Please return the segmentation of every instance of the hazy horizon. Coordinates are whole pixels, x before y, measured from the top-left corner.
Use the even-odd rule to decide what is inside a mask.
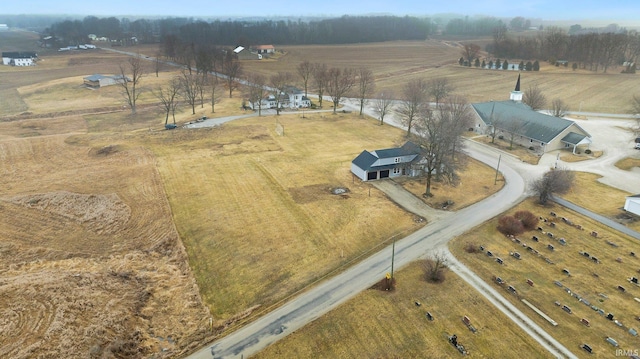
[[[457,0],[436,4],[399,0],[393,2],[376,0],[347,2],[332,0],[323,0],[321,9],[313,8],[310,2],[292,3],[284,0],[256,1],[243,0],[220,4],[216,1],[192,0],[185,6],[178,6],[175,1],[159,0],[151,4],[147,2],[134,2],[122,0],[113,0],[109,2],[94,2],[70,0],[56,2],[35,0],[28,2],[4,2],[0,15],[48,15],[103,16],[194,17],[200,18],[215,17],[307,17],[314,16],[323,17],[349,15],[366,15],[385,14],[401,16],[429,16],[449,13],[470,16],[491,16],[505,18],[520,16],[530,19],[539,19],[549,21],[558,21],[585,20],[620,22],[640,26],[640,2],[627,0],[610,1],[584,0],[577,4],[569,1],[545,0],[533,0],[518,2],[511,0],[491,0],[485,1]]]

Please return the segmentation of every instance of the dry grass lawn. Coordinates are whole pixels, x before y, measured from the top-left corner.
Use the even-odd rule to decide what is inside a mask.
[[[451,200],[453,204],[448,206],[447,210],[455,211],[468,206],[485,198],[500,190],[504,185],[503,175],[499,173],[496,181],[495,170],[480,162],[472,159],[465,156],[466,165],[463,171],[459,173],[459,182],[455,185],[444,182],[432,182],[432,197],[424,197],[426,186],[426,179],[422,178],[415,179],[409,178],[401,178],[395,179],[404,187],[433,208],[442,209],[443,203]]]
[[[508,213],[526,209],[539,216],[551,219],[550,212],[555,211],[558,216],[555,227],[543,222],[539,224],[545,232],[553,232],[554,239],[536,230],[518,236],[523,244],[516,243],[496,231],[497,218],[454,240],[450,245],[452,252],[485,280],[501,290],[507,298],[558,340],[580,357],[590,357],[578,347],[583,343],[588,343],[599,357],[613,357],[616,349],[603,339],[608,336],[617,340],[621,348],[633,349],[637,347],[637,338],[626,332],[631,328],[638,329],[638,304],[633,297],[640,297],[640,287],[627,281],[632,276],[638,276],[637,270],[640,266],[640,259],[629,252],[640,253],[640,243],[632,239],[559,206],[541,207],[529,199]],[[504,265],[500,265],[492,258],[483,253],[469,254],[463,249],[467,242],[482,246],[504,260]],[[558,326],[554,327],[520,302],[519,298],[525,298],[557,322]],[[615,319],[623,323],[621,328],[569,293],[576,294],[605,313],[613,313]],[[493,276],[501,277],[509,285],[513,285],[520,294],[516,297],[492,281]],[[580,230],[562,222],[559,217],[565,217],[584,228]],[[579,253],[582,251],[598,258],[599,264]],[[556,301],[571,308],[572,314],[563,311]],[[518,260],[508,254],[515,251],[520,252],[522,259]],[[537,251],[539,256],[523,247],[525,244]],[[569,289],[570,293],[555,284],[556,280]],[[590,326],[579,323],[583,317],[590,322]],[[567,244],[562,246],[557,239],[565,237]],[[588,234],[596,230],[599,234],[597,239]],[[535,284],[531,287],[525,282],[530,278]],[[627,289],[624,293],[617,289],[619,285]],[[533,235],[539,237],[539,243],[531,239]],[[556,248],[552,251],[546,248],[550,244]],[[544,258],[550,259],[554,264],[547,263]],[[570,276],[564,273],[563,269],[568,269]]]
[[[631,193],[617,189],[601,183],[597,181],[600,176],[595,174],[582,172],[577,172],[575,178],[574,184],[569,192],[562,197],[573,203],[614,220],[623,221],[621,220],[628,217],[623,209],[625,198],[633,193]],[[640,232],[640,220],[630,221],[626,220],[626,225],[632,229]]]
[[[178,230],[188,250],[190,263],[196,275],[204,299],[217,320],[225,320],[255,306],[271,306],[335,269],[352,261],[383,244],[393,236],[405,234],[418,228],[413,216],[392,205],[383,194],[373,188],[369,197],[369,185],[354,180],[350,173],[350,162],[363,148],[391,147],[401,138],[402,132],[393,128],[377,126],[373,120],[363,120],[354,115],[328,115],[310,114],[303,120],[295,115],[282,115],[277,120],[284,126],[285,136],[275,134],[275,117],[264,117],[233,121],[220,128],[149,133],[140,133],[140,141],[145,142],[155,152]],[[348,195],[332,195],[331,190],[337,187],[349,188]]]
[[[506,152],[518,158],[526,163],[537,165],[539,161],[541,156],[525,147],[515,143],[511,147],[507,138],[501,139],[500,140],[497,136],[492,143],[491,136],[477,136],[473,137],[473,141],[474,140],[501,150]]]
[[[560,157],[560,161],[561,160],[565,162],[578,162],[586,160],[594,159],[599,157],[603,155],[603,151],[594,151],[590,154],[587,154],[583,152],[576,152],[576,154],[570,153],[565,153],[563,152]]]
[[[456,334],[469,353],[470,358],[516,357],[521,358],[551,358],[548,353],[463,281],[453,273],[448,273],[445,282],[441,284],[428,283],[423,278],[424,273],[420,262],[414,262],[396,273],[397,289],[391,293],[373,289],[364,292],[348,302],[257,354],[256,358],[453,358],[462,357],[447,340],[448,335]],[[463,316],[468,316],[472,324],[478,331],[474,334],[462,323]],[[433,322],[426,319],[426,312],[430,312],[434,318]],[[414,301],[419,301],[422,306],[416,307]]]
[[[619,161],[615,164],[615,166],[621,169],[626,170],[628,171],[633,169],[634,168],[640,167],[640,158],[631,157],[627,157]]]

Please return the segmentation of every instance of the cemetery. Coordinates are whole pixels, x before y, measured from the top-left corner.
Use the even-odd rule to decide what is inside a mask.
[[[515,211],[529,210],[539,220],[532,230],[515,235],[504,235],[497,230],[498,218],[455,240],[450,246],[453,253],[475,272],[497,288],[501,288],[504,296],[568,348],[583,348],[575,353],[580,356],[591,354],[612,354],[616,344],[621,348],[636,347],[638,342],[637,333],[640,326],[640,287],[638,280],[640,269],[640,260],[635,254],[640,248],[640,242],[561,206],[543,207],[529,199],[505,215],[512,215]],[[464,243],[479,243],[482,253],[468,253],[461,250]]]

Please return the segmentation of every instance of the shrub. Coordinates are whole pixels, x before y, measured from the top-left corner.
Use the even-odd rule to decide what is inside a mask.
[[[531,147],[530,145],[529,150],[534,151],[534,147],[532,145]]]
[[[435,255],[434,257],[425,259],[423,262],[423,268],[426,280],[433,283],[442,283],[446,279],[445,276],[447,268],[446,261],[443,256],[439,255]]]
[[[520,234],[524,232],[524,227],[521,221],[512,216],[504,216],[499,219],[497,229],[502,233],[506,235],[516,235]]]
[[[521,222],[525,230],[533,230],[537,228],[538,223],[539,219],[532,213],[528,211],[519,211],[514,214],[514,218],[515,218]]]
[[[585,152],[586,154],[590,154],[593,152],[589,149],[586,149]]]
[[[465,244],[464,248],[465,252],[470,253],[479,253],[480,251],[479,247],[478,245],[474,243],[469,242]]]

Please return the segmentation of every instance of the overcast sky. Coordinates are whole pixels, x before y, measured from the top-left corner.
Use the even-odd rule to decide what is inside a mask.
[[[420,0],[322,0],[318,1],[304,0],[225,0],[190,0],[186,1],[164,0],[29,0],[25,1],[1,1],[0,14],[57,14],[105,16],[112,15],[220,17],[251,16],[327,16],[373,14],[387,13],[397,15],[430,15],[442,13],[454,13],[468,15],[487,15],[499,17],[509,17],[522,16],[528,18],[540,18],[544,20],[578,19],[619,20],[636,20],[640,23],[640,0],[437,0],[428,1]]]

